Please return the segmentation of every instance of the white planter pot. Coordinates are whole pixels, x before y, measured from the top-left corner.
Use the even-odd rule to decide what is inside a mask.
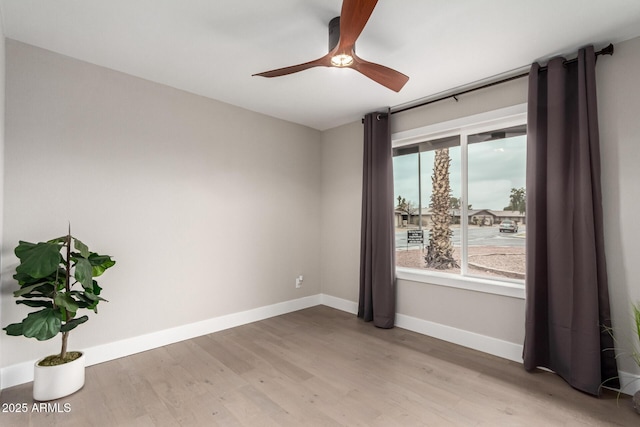
[[[70,395],[83,387],[85,379],[85,357],[83,353],[79,358],[71,362],[55,366],[37,366],[42,359],[38,360],[35,364],[33,390],[33,398],[37,401],[47,401],[61,398]]]

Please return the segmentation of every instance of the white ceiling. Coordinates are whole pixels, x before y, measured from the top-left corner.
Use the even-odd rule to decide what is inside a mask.
[[[342,9],[340,0],[0,0],[6,37],[136,76],[262,113],[322,130],[357,120],[368,111],[403,104],[522,67],[558,54],[571,54],[584,45],[593,44],[597,50],[610,42],[617,43],[640,35],[640,0],[380,0],[357,43],[358,55],[364,59],[391,67],[409,76],[410,80],[399,93],[390,91],[352,70],[321,67],[278,78],[251,77],[255,73],[309,61],[327,54],[327,24]]]

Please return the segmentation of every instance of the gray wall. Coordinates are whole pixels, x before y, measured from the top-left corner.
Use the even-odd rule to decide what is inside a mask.
[[[636,214],[640,209],[637,186],[640,181],[640,119],[640,77],[636,71],[640,66],[640,38],[617,44],[615,56],[600,58],[597,71],[602,152],[606,245],[615,329],[619,331],[620,345],[628,347],[634,338],[631,332],[630,302],[640,300],[640,261],[640,228],[636,224]],[[358,283],[359,223],[346,221],[347,215],[360,215],[362,128],[359,122],[323,133],[323,203],[340,203],[340,208],[323,208],[323,229],[322,290],[326,294],[357,302]],[[521,345],[524,337],[524,300],[407,281],[398,281],[398,313]],[[459,97],[459,102],[448,100],[393,116],[393,133],[526,102],[527,79],[512,82]],[[620,359],[622,371],[640,373],[630,359]]]
[[[614,327],[618,333],[618,346],[628,351],[633,343],[638,343],[631,329],[632,321],[631,302],[640,302],[640,228],[637,214],[640,210],[640,201],[638,185],[640,181],[640,72],[640,37],[615,45],[615,55],[598,60],[597,71],[599,121],[601,142],[603,202],[605,225],[605,245]],[[619,357],[619,363],[623,371],[640,374],[640,368],[627,357]],[[636,387],[640,389],[640,384],[636,381]]]
[[[321,241],[322,255],[321,259],[322,289],[323,293],[353,302],[358,300],[361,207],[363,139],[362,126],[360,121],[322,132],[322,196]]]
[[[15,304],[10,294],[15,284],[11,277],[16,261],[12,251],[19,239],[37,241],[64,235],[69,221],[73,232],[93,249],[113,255],[118,264],[102,276],[103,295],[111,302],[101,305],[100,314],[72,333],[69,347],[86,348],[225,315],[320,293],[320,132],[113,71],[7,39],[5,179],[3,235],[1,325],[21,319],[28,312]],[[59,339],[43,342],[0,335],[2,366],[35,359],[58,350]],[[303,273],[305,286],[295,290],[295,278]]]

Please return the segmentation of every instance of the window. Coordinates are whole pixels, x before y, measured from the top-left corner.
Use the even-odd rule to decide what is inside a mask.
[[[394,135],[393,140],[396,229],[396,262],[398,277],[414,279],[421,277],[430,282],[437,278],[444,284],[464,282],[464,287],[476,289],[474,283],[523,289],[525,269],[526,209],[525,203],[526,133],[526,117],[523,105],[467,118]]]

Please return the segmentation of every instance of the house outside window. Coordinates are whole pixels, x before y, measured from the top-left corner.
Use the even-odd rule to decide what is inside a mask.
[[[526,207],[526,106],[518,106],[392,135],[393,150],[396,221],[396,265],[399,278],[453,286],[523,297],[525,271]]]

